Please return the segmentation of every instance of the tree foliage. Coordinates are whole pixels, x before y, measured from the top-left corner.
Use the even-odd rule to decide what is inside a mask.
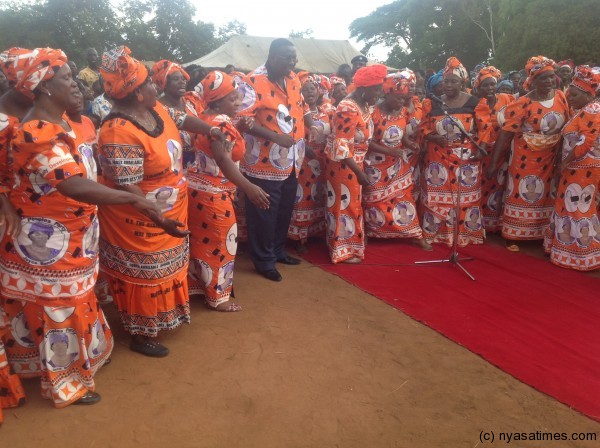
[[[13,0],[0,2],[0,44],[3,49],[15,46],[31,48],[47,46],[63,49],[69,57],[79,62],[84,62],[83,49],[93,47],[101,51],[113,46],[123,44],[129,46],[136,57],[145,60],[168,59],[181,62],[187,62],[211,52],[233,35],[246,33],[245,25],[237,21],[230,22],[216,30],[214,24],[195,20],[196,9],[188,0],[129,0],[118,3],[107,0],[35,0],[25,1]]]
[[[540,54],[557,59],[570,57],[581,64],[597,57],[597,46],[600,30],[596,23],[600,15],[600,0],[397,0],[392,3],[378,8],[367,16],[354,20],[350,26],[351,36],[364,43],[363,51],[368,52],[373,45],[383,44],[390,48],[387,64],[393,66],[430,67],[441,68],[449,56],[455,55],[466,65],[471,67],[480,62],[489,61],[504,69],[522,68],[529,56]]]
[[[557,61],[568,58],[572,59],[578,64],[593,62],[599,64],[598,42],[600,42],[600,0],[501,0],[499,37],[496,58],[497,63],[504,67],[523,67],[530,56],[537,55],[544,55]]]

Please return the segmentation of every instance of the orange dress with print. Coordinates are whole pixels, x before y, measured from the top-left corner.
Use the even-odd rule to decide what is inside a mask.
[[[349,98],[345,98],[339,104],[333,116],[332,131],[328,139],[326,150],[326,168],[327,183],[326,212],[326,239],[332,263],[337,263],[350,259],[357,258],[364,259],[365,241],[364,234],[363,211],[361,202],[362,188],[355,174],[343,160],[352,158],[362,171],[369,140],[373,132],[373,125],[369,109],[363,111],[356,102]]]
[[[545,251],[550,254],[550,259],[553,264],[566,268],[583,271],[590,271],[600,268],[600,197],[599,193],[600,187],[600,102],[594,100],[580,110],[575,115],[562,129],[563,141],[562,160],[572,154],[573,158],[562,172],[550,224],[547,228],[544,240]]]
[[[482,195],[481,204],[484,229],[489,232],[494,232],[501,229],[501,221],[504,203],[504,191],[506,180],[506,174],[508,166],[508,151],[500,156],[498,163],[499,169],[494,179],[488,179],[482,175],[481,183]],[[482,98],[475,109],[475,117],[477,128],[477,136],[481,142],[492,148],[505,121],[505,114],[507,106],[516,100],[511,94],[496,94],[496,103],[490,107],[487,98]],[[493,151],[489,150],[487,155],[482,158],[482,172],[485,173],[491,161]]]
[[[195,140],[196,156],[194,164],[188,169],[190,232],[190,294],[203,294],[208,304],[214,308],[227,301],[232,294],[234,265],[237,248],[237,225],[233,202],[236,186],[225,177],[216,162],[210,145],[215,138],[198,134]],[[218,126],[229,142],[233,144],[231,158],[236,163],[242,159],[245,149],[244,140],[227,115],[200,115],[200,119],[214,126]]]
[[[560,148],[561,129],[569,117],[569,108],[564,93],[556,89],[553,98],[547,101],[534,101],[528,96],[521,97],[506,108],[505,115],[505,122],[502,129],[514,133],[514,137],[508,167],[504,212],[502,218],[502,235],[508,240],[531,240],[542,239],[546,228],[549,224],[556,195],[556,185],[553,181],[556,155]]]
[[[122,322],[128,333],[154,337],[159,331],[173,329],[183,323],[189,323],[190,319],[187,274],[189,250],[187,238],[178,238],[170,236],[131,206],[122,205],[118,206],[106,205],[100,207],[99,214],[102,230],[100,244],[102,269],[106,275],[111,293],[120,312]],[[181,140],[175,123],[162,105],[157,104],[152,113],[157,123],[156,127],[151,133],[124,115],[112,113],[107,117],[100,131],[99,142],[100,161],[103,169],[103,181],[107,186],[115,188],[133,186],[139,188],[146,198],[157,204],[165,217],[179,221],[187,227],[188,205],[187,181],[183,175]]]
[[[314,158],[306,157],[298,175],[298,181],[297,192],[288,233],[288,238],[305,242],[310,237],[323,235],[325,230],[325,198],[326,194],[325,177],[325,149],[327,136],[331,133],[330,115],[332,107],[330,103],[320,104],[316,110],[310,112],[315,126],[319,127],[321,132],[317,141],[307,143],[314,153]]]
[[[53,400],[55,407],[64,407],[95,388],[93,375],[109,356],[113,346],[111,332],[95,298],[94,289],[98,267],[98,224],[95,206],[80,202],[62,195],[57,188],[60,183],[73,176],[87,177],[87,167],[78,161],[76,135],[73,131],[67,132],[61,126],[43,121],[34,120],[21,125],[13,141],[12,153],[14,162],[15,186],[10,195],[10,201],[21,216],[22,232],[16,237],[3,236],[0,261],[2,297],[8,305],[5,309],[11,322],[12,338],[27,349],[39,349],[39,361],[41,372],[42,396]],[[11,363],[18,373],[19,363]]]
[[[372,115],[373,125],[373,141],[383,147],[398,149],[401,153],[401,157],[394,157],[371,150],[367,153],[365,171],[370,183],[363,190],[363,206],[364,210],[367,236],[379,238],[422,238],[422,232],[419,221],[415,202],[412,195],[413,185],[413,171],[409,161],[414,152],[404,147],[402,140],[406,131],[406,116],[403,109],[396,115],[391,115],[376,106]]]

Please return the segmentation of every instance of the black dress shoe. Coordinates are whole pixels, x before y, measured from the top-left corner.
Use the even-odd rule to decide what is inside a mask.
[[[262,271],[258,271],[260,275],[272,281],[276,281],[278,282],[282,280],[282,277],[280,273],[275,269],[271,269],[271,270]]]
[[[286,255],[284,258],[280,259],[277,260],[277,262],[288,265],[297,265],[301,263],[301,260],[297,258]]]
[[[73,403],[73,404],[78,405],[92,405],[97,403],[100,401],[101,397],[98,393],[90,391],[84,394],[84,395],[74,402]]]

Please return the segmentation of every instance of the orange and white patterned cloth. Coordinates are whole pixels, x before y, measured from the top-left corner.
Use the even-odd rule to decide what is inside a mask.
[[[554,169],[562,128],[569,117],[569,107],[562,91],[555,90],[554,97],[546,102],[534,101],[528,96],[521,97],[516,101],[508,105],[505,112],[505,122],[502,129],[514,133],[512,148],[508,168],[504,210],[502,218],[502,235],[508,240],[534,240],[543,238],[545,230],[549,223],[556,195],[556,181],[554,177]]]
[[[171,237],[131,206],[118,206],[104,205],[98,209],[102,228],[100,243],[102,268],[109,283],[109,289],[120,312],[123,325],[129,333],[153,337],[160,331],[173,329],[182,324],[190,321],[187,275],[189,251],[187,238]],[[99,141],[100,160],[103,170],[103,183],[112,188],[130,185],[139,187],[147,199],[156,203],[165,217],[179,221],[187,227],[188,205],[188,184],[183,174],[182,159],[182,146],[177,127],[165,108],[158,104],[152,111],[158,127],[149,133],[125,115],[110,113],[100,130]]]
[[[404,149],[402,141],[406,131],[406,114],[403,109],[398,115],[385,114],[380,107],[376,107],[372,116],[374,130],[372,141],[388,148],[393,148],[402,151],[402,156],[397,158],[370,150],[367,154],[365,161],[365,172],[371,184],[363,189],[363,204],[367,236],[382,238],[422,238],[422,233],[418,218],[416,205],[412,195],[413,185],[413,171],[409,161],[412,151]]]
[[[35,48],[32,53],[24,64],[22,72],[15,87],[21,93],[32,99],[34,98],[34,91],[42,81],[50,80],[61,67],[67,63],[67,57],[61,50],[49,48]]]
[[[22,124],[13,141],[14,171],[17,177],[14,189],[10,192],[10,201],[21,214],[22,232],[14,237],[3,236],[0,258],[1,290],[5,310],[9,316],[12,340],[23,347],[22,354],[37,350],[41,370],[42,396],[53,400],[55,407],[66,406],[94,388],[93,375],[109,356],[113,346],[112,335],[94,294],[94,286],[98,270],[98,221],[96,215],[96,207],[64,196],[58,192],[57,185],[73,176],[88,177],[91,164],[83,162],[78,136],[73,129],[69,133],[60,126],[44,121],[34,120]],[[32,358],[24,357],[10,362],[18,374],[21,366],[24,374],[35,372],[37,362]]]
[[[288,238],[305,242],[309,237],[322,236],[325,230],[325,199],[326,195],[325,176],[325,148],[327,136],[331,133],[330,114],[331,103],[324,103],[311,112],[313,122],[321,131],[320,136],[317,141],[307,143],[316,157],[306,157],[298,175],[298,183],[296,197],[288,234]]]
[[[233,197],[236,186],[224,176],[215,160],[211,145],[215,138],[198,134],[195,139],[196,157],[195,161],[188,171],[189,199],[189,227],[191,232],[190,245],[190,270],[189,289],[191,295],[202,294],[210,306],[215,307],[229,300],[232,291],[235,257],[237,250],[237,225],[233,202]],[[231,158],[236,164],[242,159],[245,149],[244,140],[227,115],[206,115],[202,114],[199,118],[214,126],[218,126],[228,141],[232,143]]]
[[[575,157],[562,172],[551,219],[545,235],[545,249],[550,255],[551,262],[559,266],[584,271],[588,271],[600,268],[600,218],[599,214],[600,200],[600,141],[598,137],[600,130],[600,103],[595,101],[585,106],[566,124],[562,131],[563,138],[562,159],[573,153]]]
[[[483,244],[483,228],[481,216],[481,163],[468,160],[473,154],[473,144],[468,141],[463,142],[458,126],[449,118],[445,116],[444,111],[437,105],[433,107],[431,101],[426,99],[423,104],[423,120],[421,124],[422,135],[434,133],[446,137],[446,145],[441,146],[431,140],[427,142],[421,182],[423,187],[421,200],[423,215],[421,220],[424,238],[429,242],[441,242],[449,246],[453,244],[454,236],[454,227],[458,224],[458,245],[462,247],[471,244]],[[469,132],[474,129],[474,110],[478,103],[478,99],[472,96],[462,107],[448,110],[449,114],[453,117]],[[456,203],[458,199],[458,182],[461,188],[459,216],[456,216]]]
[[[505,94],[496,94],[496,102],[490,107],[487,98],[482,98],[475,109],[475,115],[477,127],[477,135],[481,143],[488,146],[488,155],[482,158],[482,173],[485,173],[491,162],[493,146],[504,123],[506,107],[516,99],[511,95]],[[504,204],[504,190],[506,182],[506,174],[508,166],[508,150],[500,158],[498,162],[499,168],[495,178],[489,180],[483,175],[481,181],[482,197],[481,204],[484,228],[489,232],[499,231],[501,227],[501,221]]]
[[[262,66],[247,75],[239,85],[239,89],[243,97],[242,108],[238,115],[253,117],[258,124],[278,134],[287,134],[294,138],[296,143],[289,148],[282,147],[271,141],[248,134],[244,135],[246,146],[246,152],[241,162],[240,169],[249,176],[268,180],[283,181],[294,171],[297,177],[302,165],[305,154],[305,134],[304,115],[309,113],[302,98],[300,81],[295,73],[291,72],[285,76],[285,90],[269,80],[266,67]]]
[[[325,152],[327,157],[326,162],[327,195],[326,202],[326,239],[332,263],[338,263],[348,259],[357,258],[364,259],[365,241],[362,202],[362,187],[353,171],[349,168],[343,159],[352,158],[363,170],[365,156],[368,149],[368,144],[373,132],[373,126],[370,110],[362,110],[358,104],[350,98],[345,98],[339,104],[333,116],[332,131],[328,139]]]

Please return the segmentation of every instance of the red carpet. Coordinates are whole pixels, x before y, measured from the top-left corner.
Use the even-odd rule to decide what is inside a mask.
[[[367,259],[360,265],[330,265],[327,249],[320,244],[313,244],[305,258],[354,285],[396,307],[485,359],[516,378],[600,422],[600,280],[584,274],[556,267],[547,261],[522,254],[514,254],[494,245],[470,246],[459,252],[476,259],[462,263],[477,280],[472,282],[458,267],[449,264],[421,266],[414,265],[414,261],[446,258],[449,252],[446,247],[436,246],[434,252],[426,252],[403,241],[371,241],[367,248]]]

